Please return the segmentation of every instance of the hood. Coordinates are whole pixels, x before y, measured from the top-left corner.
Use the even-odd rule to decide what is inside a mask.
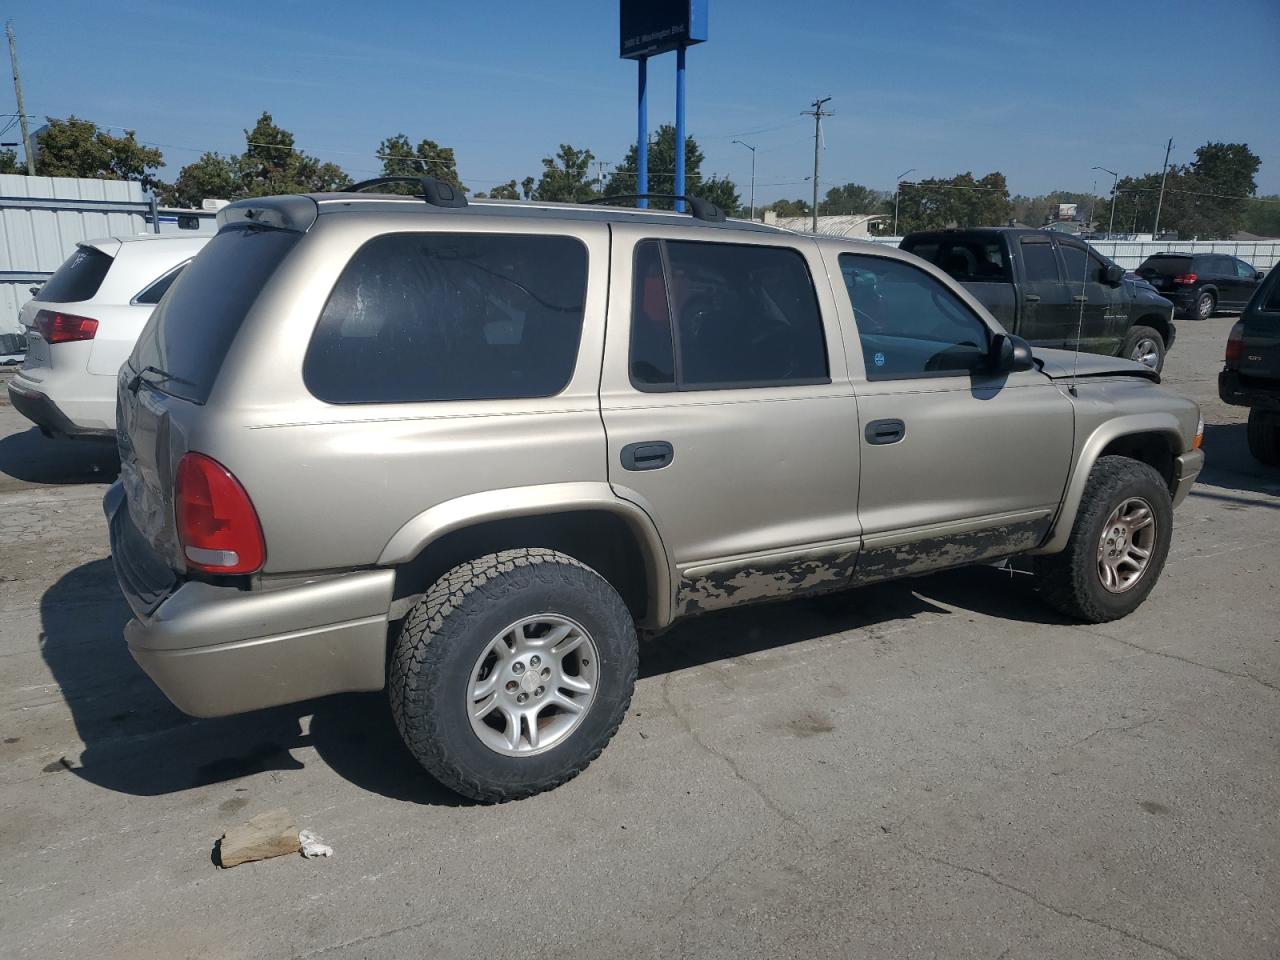
[[[1173,303],[1161,295],[1155,287],[1147,281],[1139,277],[1126,277],[1124,282],[1128,284],[1135,298],[1141,302],[1155,304],[1172,309]]]
[[[1074,351],[1038,347],[1033,347],[1033,355],[1044,373],[1052,379],[1071,379],[1073,375],[1081,378],[1113,376],[1132,376],[1144,378],[1159,383],[1161,378],[1158,373],[1145,365],[1128,359],[1081,352],[1077,355]]]

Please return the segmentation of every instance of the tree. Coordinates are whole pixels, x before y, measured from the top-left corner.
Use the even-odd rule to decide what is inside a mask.
[[[233,199],[243,196],[239,175],[238,158],[207,152],[194,162],[183,167],[173,184],[160,184],[158,191],[161,203],[170,206],[198,208],[205,198]]]
[[[976,179],[970,171],[948,179],[935,178],[913,183],[901,183],[899,229],[901,233],[952,226],[964,227],[1004,225],[1008,220],[1013,210],[1004,175],[997,171]]]
[[[496,186],[487,193],[490,198],[497,199],[515,200],[519,199],[519,194],[516,181],[513,179],[506,183]],[[483,196],[482,194],[476,194],[477,198]]]
[[[324,163],[296,148],[292,134],[275,124],[271,114],[264,111],[252,130],[246,130],[246,151],[238,158],[237,165],[242,197],[250,197],[294,193],[325,192],[337,189],[350,184],[350,179],[336,164]]]
[[[65,120],[46,118],[47,126],[37,135],[36,174],[42,176],[75,177],[140,181],[147,190],[157,183],[153,172],[163,165],[163,153],[158,149],[147,147],[138,142],[134,131],[128,129],[119,138],[99,129],[94,123],[73,116]]]
[[[1160,227],[1178,232],[1179,238],[1225,238],[1244,228],[1252,206],[1260,206],[1242,198],[1251,197],[1256,191],[1255,176],[1261,161],[1246,144],[1210,142],[1196,149],[1194,161],[1187,165],[1171,165],[1166,175],[1163,201],[1160,205]],[[1155,226],[1155,211],[1159,202],[1161,177],[1158,171],[1141,176],[1123,178],[1119,181],[1116,220],[1116,228],[1145,233]]]
[[[1247,204],[1243,229],[1256,235],[1270,237],[1280,237],[1280,195],[1267,195]]]
[[[886,201],[891,200],[892,196],[856,183],[848,183],[841,186],[831,187],[820,204],[820,214],[833,216],[843,215],[870,214],[884,212]]]
[[[810,216],[811,208],[808,202],[803,199],[789,200],[782,199],[774,202],[764,209],[774,212],[778,217],[793,217]]]
[[[599,193],[594,183],[590,180],[590,165],[594,158],[590,150],[584,149],[580,150],[568,144],[561,144],[557,155],[543,158],[543,171],[534,191],[534,198],[540,201],[583,202],[596,198]]]
[[[430,176],[448,183],[458,190],[465,193],[468,189],[459,178],[454,150],[429,139],[421,139],[415,147],[403,132],[383,140],[378,147],[378,155],[382,162],[382,176]],[[414,185],[406,185],[403,189],[394,192],[414,193]]]
[[[25,164],[20,165],[18,162],[16,152],[11,149],[0,150],[0,174],[26,174],[26,168]]]
[[[738,213],[741,203],[739,193],[731,180],[703,174],[701,168],[704,156],[693,137],[687,137],[685,143],[686,190],[692,195],[711,200],[731,215]],[[675,130],[673,125],[665,124],[658,128],[656,140],[650,145],[648,163],[649,193],[674,193],[675,151]],[[637,193],[637,148],[632,145],[621,163],[616,166],[608,178],[604,191],[606,195],[623,195]],[[653,201],[650,206],[669,210],[673,205],[668,201]]]
[[[1056,190],[1041,196],[1031,197],[1018,195],[1011,198],[1012,210],[1011,217],[1029,226],[1036,227],[1044,225],[1060,204],[1076,204],[1078,217],[1083,220],[1090,219],[1104,229],[1108,223],[1110,211],[1110,196],[1098,196],[1085,192]],[[1117,227],[1121,224],[1117,218]]]

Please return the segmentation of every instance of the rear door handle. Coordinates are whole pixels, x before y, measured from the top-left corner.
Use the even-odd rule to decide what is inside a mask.
[[[1041,296],[1037,294],[1027,294],[1023,297],[1025,302],[1033,303],[1041,301]]]
[[[1087,296],[1083,295],[1073,296],[1073,302],[1084,303],[1088,300]]]
[[[653,470],[662,468],[670,464],[674,458],[674,450],[670,443],[663,441],[646,441],[628,444],[622,448],[620,458],[623,468],[630,471]]]
[[[901,441],[905,435],[905,423],[899,419],[883,419],[872,421],[866,425],[864,434],[868,443],[874,445],[882,445],[894,443]]]

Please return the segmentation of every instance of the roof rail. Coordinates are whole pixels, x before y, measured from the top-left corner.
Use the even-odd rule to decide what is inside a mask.
[[[725,212],[715,204],[704,199],[688,195],[646,193],[630,195],[613,195],[597,198],[587,202],[591,204],[602,204],[626,201],[657,199],[683,201],[687,203],[694,218],[708,222],[723,222],[727,219]]]
[[[387,184],[398,183],[406,183],[417,184],[421,189],[419,196],[428,203],[436,206],[458,208],[467,206],[467,200],[464,194],[452,185],[437,178],[426,176],[385,176],[362,181],[346,188],[342,192],[360,192]]]

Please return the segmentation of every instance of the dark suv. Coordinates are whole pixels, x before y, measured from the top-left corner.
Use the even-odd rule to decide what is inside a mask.
[[[1280,269],[1274,268],[1259,287],[1230,332],[1226,349],[1224,367],[1219,377],[1219,395],[1225,403],[1250,407],[1247,436],[1250,452],[1263,464],[1280,467]]]
[[[1148,282],[1175,304],[1175,308],[1186,317],[1199,320],[1209,319],[1218,309],[1244,309],[1265,274],[1239,258],[1222,254],[1159,253],[1148,257],[1136,271],[1138,276]]]

